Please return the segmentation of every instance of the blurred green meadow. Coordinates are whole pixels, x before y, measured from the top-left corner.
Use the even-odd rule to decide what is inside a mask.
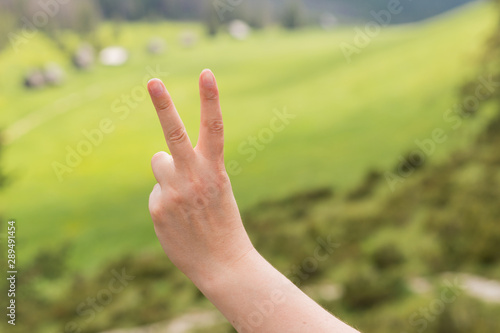
[[[485,104],[482,111],[457,128],[444,115],[463,101],[463,83],[477,80],[485,43],[498,23],[493,4],[478,2],[421,23],[386,27],[348,61],[338,45],[355,42],[355,27],[346,26],[327,31],[309,27],[291,32],[275,27],[255,31],[243,42],[222,33],[208,38],[199,22],[151,22],[103,23],[93,38],[101,45],[123,45],[130,53],[129,61],[119,68],[96,65],[86,72],[73,69],[68,53],[40,32],[16,50],[8,47],[0,53],[0,126],[5,140],[1,159],[9,182],[0,194],[0,211],[5,217],[17,219],[18,261],[31,285],[25,287],[25,327],[38,327],[38,332],[59,332],[70,317],[82,321],[83,332],[147,324],[184,313],[188,309],[210,309],[206,300],[166,261],[154,233],[148,210],[148,196],[155,182],[149,163],[154,152],[168,149],[144,84],[152,77],[161,77],[172,95],[194,145],[199,127],[198,75],[204,67],[212,69],[218,80],[225,124],[225,156],[237,202],[256,248],[281,270],[300,265],[314,249],[317,237],[334,236],[341,248],[301,284],[314,288],[335,281],[345,285],[344,300],[315,297],[323,306],[360,327],[377,332],[420,327],[407,323],[414,310],[427,306],[440,293],[442,272],[455,269],[497,278],[498,266],[484,268],[482,260],[495,247],[498,228],[491,222],[489,232],[469,234],[486,245],[467,257],[468,240],[447,238],[449,230],[462,225],[445,224],[446,218],[460,220],[453,210],[478,193],[456,190],[469,181],[473,183],[485,169],[494,173],[496,162],[480,159],[494,148],[475,145],[490,127],[498,112],[493,104]],[[110,270],[126,266],[138,280],[89,324],[74,312],[79,302],[96,293],[108,278]],[[382,175],[395,169],[407,153],[418,148],[415,141],[430,139],[437,127],[449,138],[428,157],[425,174],[412,176],[392,192]],[[500,312],[466,296],[428,323],[429,332],[466,332],[450,327],[469,307],[491,319]],[[27,69],[40,66],[57,61],[66,71],[65,83],[59,86],[27,91],[21,80]],[[413,296],[404,284],[407,278],[430,275],[433,293]],[[168,44],[165,54],[155,55],[146,52],[149,39],[161,36]],[[460,169],[460,183],[445,183],[454,167],[468,159],[482,161]],[[60,38],[69,49],[76,48],[82,40],[72,32],[63,32]],[[291,115],[283,129],[269,133],[277,113]],[[493,221],[497,210],[476,204],[464,213],[481,212]],[[188,32],[197,39],[192,47],[184,47],[179,38]],[[453,205],[440,212],[437,198],[453,197]],[[487,319],[481,331],[470,328],[467,332],[490,332]],[[224,323],[213,332],[231,332]],[[453,154],[458,151],[469,152],[461,159]],[[79,149],[89,150],[85,157],[78,153]]]
[[[166,149],[161,130],[145,90],[145,80],[157,71],[172,95],[193,143],[197,140],[199,121],[197,78],[202,68],[212,68],[220,85],[226,132],[226,161],[237,161],[239,173],[231,178],[238,203],[243,210],[258,202],[321,186],[330,186],[341,192],[356,185],[371,167],[389,171],[400,154],[413,147],[415,138],[425,139],[437,126],[449,130],[451,139],[431,159],[437,159],[455,145],[463,142],[443,119],[443,114],[456,103],[458,87],[476,71],[475,62],[479,50],[494,22],[490,5],[480,4],[424,24],[384,30],[348,65],[338,45],[342,42],[353,42],[353,29],[327,32],[311,28],[293,33],[276,29],[256,32],[243,43],[223,34],[211,40],[205,37],[200,26],[185,23],[125,24],[115,40],[111,26],[105,26],[99,32],[100,40],[111,45],[121,45],[130,50],[130,61],[124,66],[116,68],[97,66],[90,71],[81,73],[71,69],[68,57],[39,34],[20,48],[27,48],[18,54],[10,48],[0,54],[2,125],[5,130],[26,118],[37,124],[24,123],[30,130],[6,146],[4,154],[5,168],[13,183],[2,194],[2,211],[19,221],[19,254],[28,261],[41,247],[68,242],[74,246],[74,269],[87,269],[126,250],[158,248],[147,208],[148,195],[155,182],[150,171],[150,158],[155,152]],[[30,91],[23,89],[20,79],[26,66],[38,66],[50,61],[59,61],[68,71],[66,83],[61,87]],[[81,132],[99,129],[102,119],[109,119],[114,130],[103,138],[71,173],[62,170],[60,182],[53,165],[54,161],[66,165],[67,147],[76,150],[81,141],[89,141]],[[275,109],[294,115],[290,123],[259,151],[250,147],[248,136],[257,136],[271,121]],[[166,55],[149,55],[145,46],[151,36],[161,36],[169,43]],[[194,31],[199,40],[193,48],[183,48],[177,40],[184,30]],[[241,145],[256,152],[254,160],[251,153],[241,154]],[[77,39],[69,34],[64,38]]]

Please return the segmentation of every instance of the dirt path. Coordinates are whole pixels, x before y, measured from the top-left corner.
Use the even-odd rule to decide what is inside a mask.
[[[147,326],[130,329],[112,330],[101,333],[188,333],[195,329],[201,329],[211,327],[225,321],[224,317],[216,311],[207,311],[187,314],[170,321],[158,323]],[[485,302],[500,304],[500,281],[491,280],[478,276],[462,273],[448,273],[442,275],[443,280],[447,281],[454,280],[457,278],[465,293],[472,297],[479,299]],[[328,284],[321,284],[323,285],[309,286],[303,290],[310,296],[316,299],[323,299],[329,301],[340,299],[342,292],[340,285]],[[431,283],[426,278],[416,278],[409,280],[410,289],[414,292],[420,294],[430,292],[433,288]]]
[[[482,277],[468,274],[458,274],[458,277],[462,284],[465,291],[468,295],[489,303],[495,303],[500,304],[500,281],[492,280],[487,279]]]
[[[74,93],[64,97],[47,106],[32,112],[17,121],[7,128],[4,134],[4,143],[7,145],[11,143],[55,117],[68,112],[84,104],[97,99],[101,96],[102,86],[100,85],[96,85],[88,88],[82,93],[78,94]]]
[[[214,325],[225,322],[225,318],[217,311],[213,310],[212,311],[194,312],[179,317],[171,321],[161,322],[146,326],[129,329],[122,329],[107,331],[101,333],[186,333],[190,332],[194,329],[201,329],[214,326]]]

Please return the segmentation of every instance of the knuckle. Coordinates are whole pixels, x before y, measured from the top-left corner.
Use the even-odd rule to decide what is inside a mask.
[[[224,171],[220,171],[216,173],[215,179],[215,183],[218,190],[221,191],[225,189],[230,183],[229,178],[226,172]]]
[[[200,195],[200,194],[204,193],[205,187],[205,183],[204,181],[200,179],[191,178],[186,181],[184,189],[184,195],[188,198],[193,198]]]
[[[208,89],[210,90],[206,90],[204,96],[205,94],[205,99],[211,101],[217,101],[219,97],[217,89]]]
[[[185,196],[184,196],[179,193],[175,191],[171,191],[168,195],[167,198],[167,202],[172,208],[177,206],[182,205],[185,203]]]
[[[167,136],[169,142],[173,143],[177,143],[182,142],[187,138],[187,134],[185,129],[183,128],[178,128],[169,132]]]
[[[216,171],[210,178],[209,180],[205,181],[201,184],[201,188],[197,189],[200,193],[204,193],[208,197],[216,197],[223,192],[226,187],[228,183],[228,177],[226,173],[222,171]]]
[[[158,153],[154,154],[151,160],[152,165],[153,165],[159,162],[164,158],[166,153],[164,152],[156,152]]]
[[[193,205],[200,208],[205,206],[209,202],[216,192],[214,189],[214,185],[209,181],[205,179],[190,179],[186,187],[186,193],[185,191],[186,198],[189,198],[191,205]]]
[[[149,207],[150,214],[154,222],[156,223],[160,221],[163,214],[163,208],[161,204],[157,202],[150,202]]]
[[[207,194],[206,191],[195,191],[190,197],[191,202],[191,206],[194,208],[202,208],[206,206],[210,199]]]
[[[171,108],[173,104],[171,100],[169,99],[164,98],[157,102],[157,110],[160,111],[165,111]]]
[[[189,192],[192,194],[202,193],[204,190],[206,186],[204,182],[195,180],[191,180],[189,184]]]
[[[213,120],[206,123],[206,126],[211,133],[218,134],[223,132],[224,128],[223,121],[221,120]]]
[[[166,211],[176,211],[186,209],[202,209],[208,205],[211,201],[216,200],[227,188],[229,179],[226,173],[221,171],[214,174],[207,178],[202,178],[194,177],[186,179],[181,187],[176,190],[172,189],[165,193],[164,200],[164,205],[157,211],[155,206],[151,207],[152,215],[157,213],[160,215]]]

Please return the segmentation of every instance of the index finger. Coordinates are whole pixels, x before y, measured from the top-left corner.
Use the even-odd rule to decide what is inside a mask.
[[[182,160],[186,160],[190,158],[195,154],[183,123],[179,115],[169,94],[161,80],[157,79],[153,79],[148,82],[148,89],[153,103],[155,107],[162,127],[166,142],[168,146],[174,161]]]

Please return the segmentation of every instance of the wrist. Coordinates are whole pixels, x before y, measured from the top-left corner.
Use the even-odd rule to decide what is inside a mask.
[[[232,287],[241,287],[241,282],[253,272],[255,272],[260,267],[267,262],[257,251],[252,245],[239,257],[229,264],[221,265],[213,265],[211,271],[203,272],[196,278],[191,279],[198,288],[210,299],[232,291]]]

